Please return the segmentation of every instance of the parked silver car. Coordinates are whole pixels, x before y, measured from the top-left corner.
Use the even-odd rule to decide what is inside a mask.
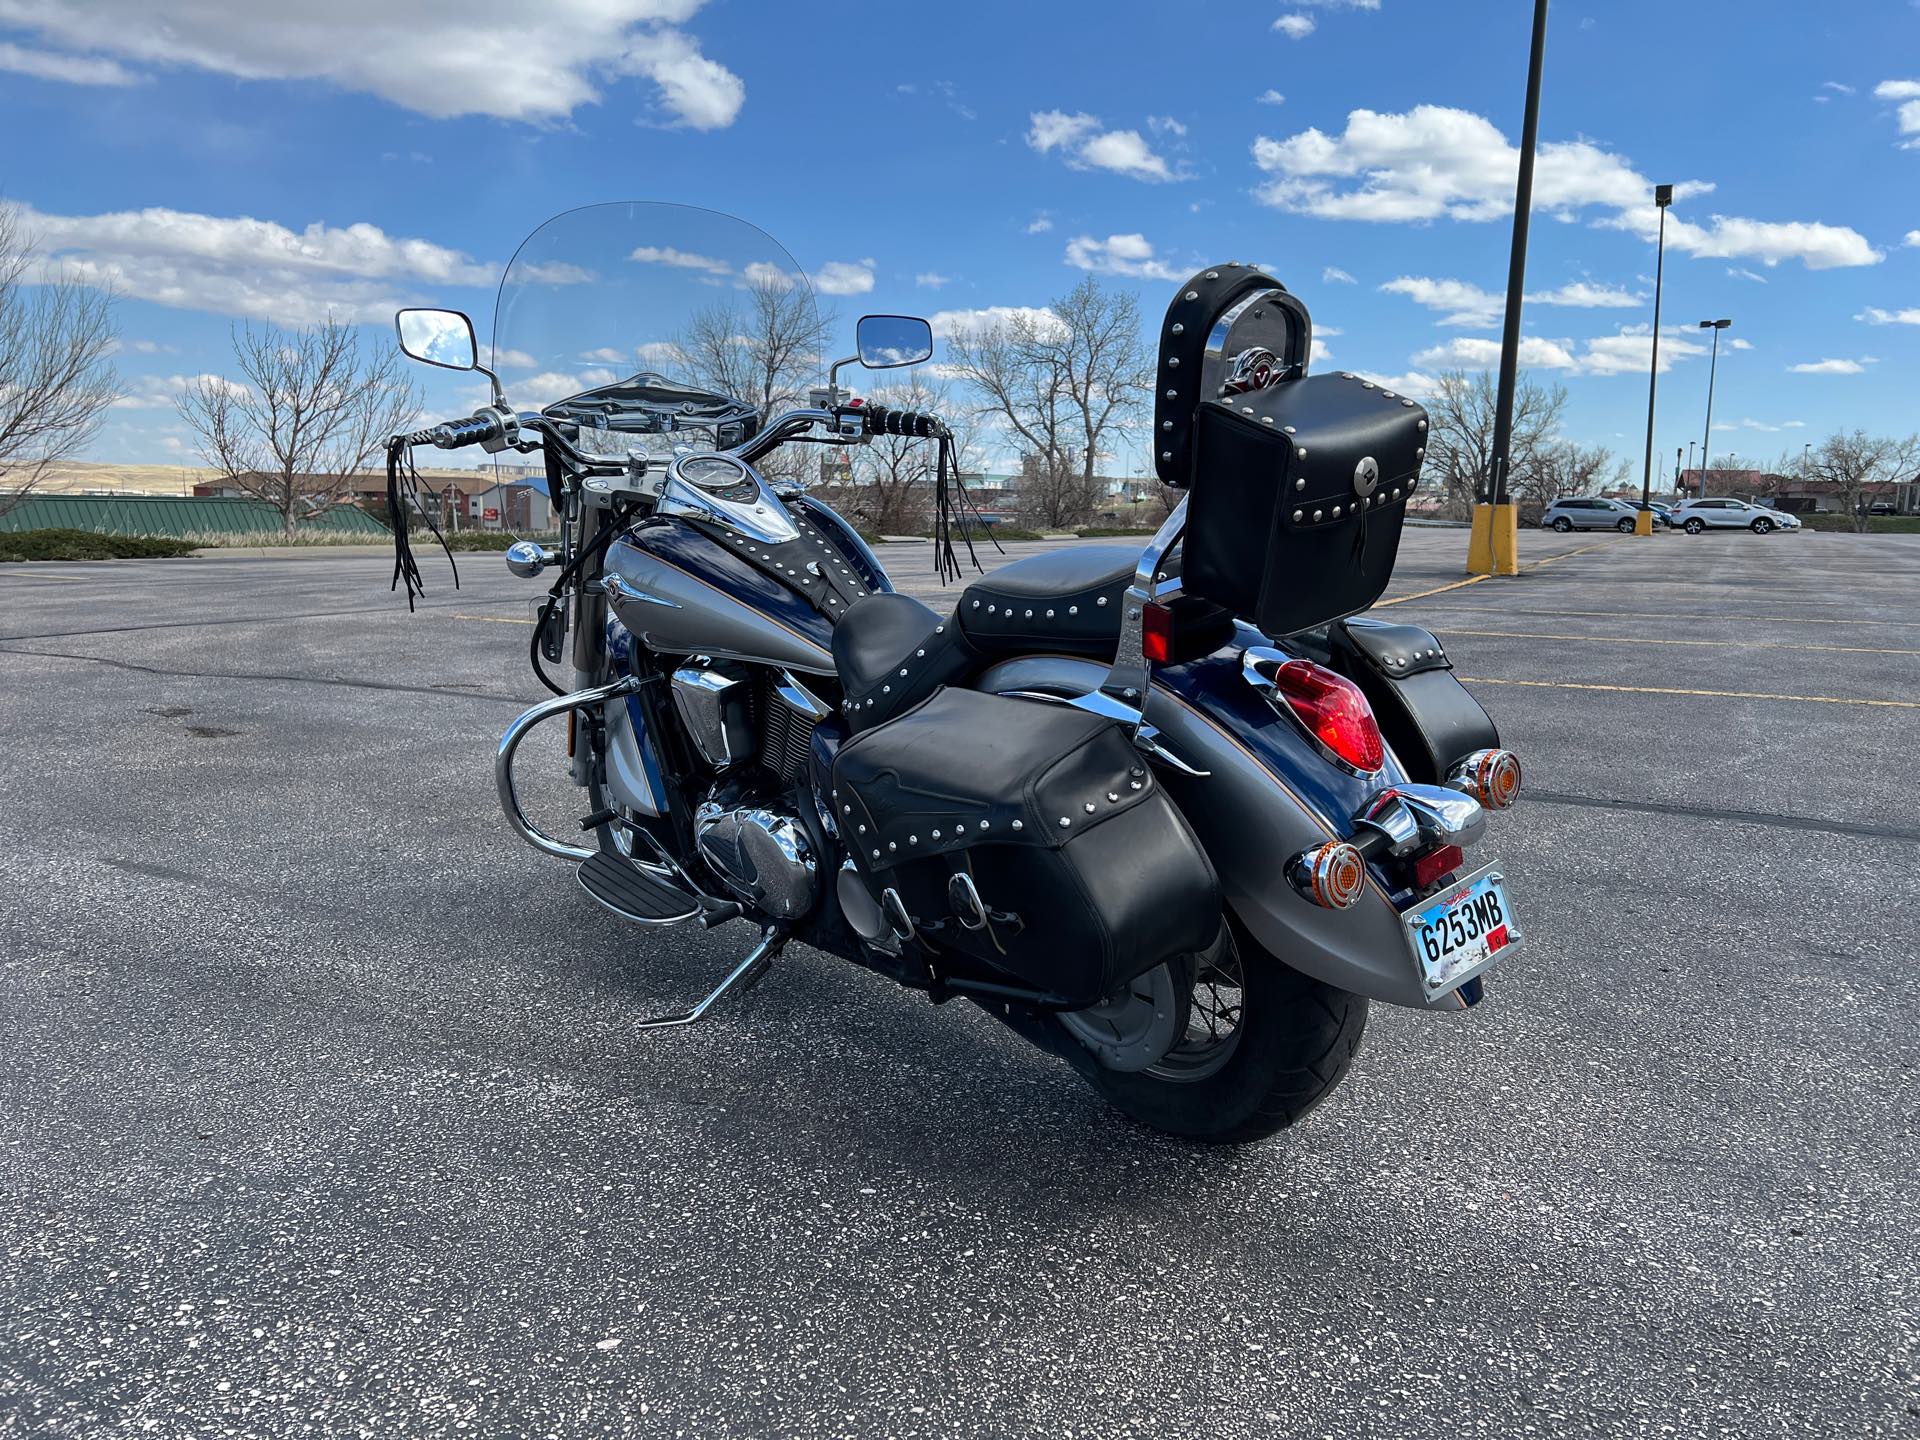
[[[1563,533],[1578,529],[1613,529],[1630,534],[1635,528],[1636,509],[1622,502],[1604,498],[1563,498],[1553,502],[1542,515],[1541,526]]]
[[[1671,523],[1694,536],[1709,528],[1748,529],[1757,534],[1767,534],[1774,530],[1797,531],[1802,528],[1801,521],[1791,514],[1733,498],[1712,497],[1688,502],[1674,513]]]

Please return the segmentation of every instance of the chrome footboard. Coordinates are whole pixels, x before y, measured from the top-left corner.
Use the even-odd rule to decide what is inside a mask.
[[[582,862],[598,853],[596,849],[568,843],[544,833],[527,818],[519,801],[513,771],[515,754],[523,738],[543,721],[629,693],[638,683],[627,676],[613,682],[554,697],[524,712],[503,733],[495,758],[496,791],[509,824],[530,846],[546,854]]]

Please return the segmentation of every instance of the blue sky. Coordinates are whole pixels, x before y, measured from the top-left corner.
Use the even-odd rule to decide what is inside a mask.
[[[1263,261],[1312,308],[1329,364],[1418,385],[1445,366],[1486,366],[1497,341],[1530,6],[1409,0],[1321,0],[1198,7],[1117,3],[883,7],[863,14],[733,0],[356,0],[294,8],[255,0],[0,0],[0,195],[24,208],[47,253],[118,288],[129,395],[92,448],[91,458],[165,462],[191,458],[169,400],[183,377],[224,368],[229,325],[248,316],[300,323],[328,310],[371,320],[398,303],[447,303],[491,324],[493,278],[520,238],[555,211],[600,199],[668,199],[740,213],[782,240],[847,321],[867,309],[943,314],[1045,304],[1089,271],[1138,290],[1151,321],[1189,270],[1228,258]],[[1920,7],[1911,0],[1857,0],[1831,5],[1558,0],[1550,22],[1524,359],[1571,390],[1567,435],[1639,457],[1653,266],[1648,189],[1657,180],[1683,186],[1669,222],[1659,444],[1663,460],[1701,432],[1707,365],[1693,322],[1731,315],[1720,358],[1713,448],[1765,460],[1843,425],[1909,432],[1920,416]],[[471,393],[460,379],[434,379],[430,401],[451,410]]]

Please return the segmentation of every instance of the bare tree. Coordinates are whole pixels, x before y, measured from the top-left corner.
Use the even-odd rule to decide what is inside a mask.
[[[949,340],[949,366],[981,393],[981,414],[992,416],[1020,442],[1031,459],[1022,476],[1018,502],[1028,518],[1052,528],[1084,521],[1101,500],[1096,471],[1100,450],[1129,425],[1151,389],[1154,361],[1142,339],[1137,299],[1127,292],[1106,289],[1090,275],[1041,315],[1021,313],[976,333],[959,332]]]
[[[1806,467],[1809,478],[1827,485],[1838,507],[1849,516],[1856,533],[1870,530],[1871,506],[1876,496],[1885,495],[1891,500],[1900,481],[1914,479],[1920,466],[1920,437],[1910,435],[1903,438],[1871,436],[1858,428],[1835,433],[1811,451]]]
[[[234,331],[235,361],[243,382],[202,375],[189,385],[177,403],[180,415],[199,437],[201,457],[231,485],[273,506],[281,516],[284,536],[291,539],[299,522],[351,499],[353,477],[369,465],[389,435],[406,427],[421,406],[421,393],[401,368],[399,350],[382,345],[365,357],[354,328],[330,319],[323,325],[289,332],[270,325]]]
[[[107,409],[122,391],[110,359],[115,339],[111,295],[55,273],[29,283],[35,256],[14,209],[0,205],[0,514],[5,514],[34,490],[56,462],[73,454],[95,435]]]
[[[1532,471],[1527,477],[1515,476],[1510,481],[1510,492],[1517,492],[1518,499],[1548,501],[1558,496],[1592,496],[1625,482],[1628,476],[1628,462],[1605,445],[1584,447],[1570,441],[1545,444],[1538,450]]]
[[[1441,373],[1434,393],[1425,402],[1431,424],[1424,473],[1438,481],[1448,514],[1466,519],[1478,494],[1487,481],[1492,457],[1496,394],[1495,380],[1490,372],[1469,373],[1457,370]],[[1523,374],[1516,387],[1509,447],[1508,492],[1515,501],[1540,497],[1552,480],[1546,457],[1565,408],[1568,392],[1561,386],[1541,387]]]
[[[691,382],[758,406],[763,422],[774,414],[804,402],[808,388],[822,377],[824,352],[832,337],[833,315],[818,308],[810,288],[783,276],[759,279],[694,314],[676,343]],[[802,447],[784,447],[768,459],[773,469],[804,465]]]

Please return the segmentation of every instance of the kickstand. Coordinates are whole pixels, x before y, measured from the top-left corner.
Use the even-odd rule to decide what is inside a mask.
[[[687,1012],[640,1021],[635,1028],[647,1030],[688,1026],[701,1021],[721,998],[738,989],[742,994],[763,979],[787,941],[787,932],[780,926],[770,926],[763,931],[759,941],[714,990]]]

